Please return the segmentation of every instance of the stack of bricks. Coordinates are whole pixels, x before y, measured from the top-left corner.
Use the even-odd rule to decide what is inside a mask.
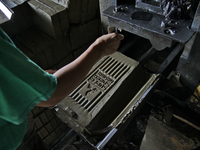
[[[99,0],[35,0],[25,1],[22,3],[23,0],[19,0],[21,4],[14,6],[12,6],[14,11],[14,16],[12,20],[3,24],[1,26],[13,40],[15,42],[16,46],[35,62],[44,69],[58,69],[72,61],[77,58],[80,54],[84,52],[91,43],[95,41],[95,39],[101,35],[101,24],[99,10]]]
[[[46,148],[49,149],[50,149],[60,142],[59,141],[62,139],[62,138],[70,129],[67,124],[63,123],[55,114],[53,110],[47,108],[35,107],[32,111],[31,113],[33,117],[35,124],[35,129],[38,134],[43,141]]]

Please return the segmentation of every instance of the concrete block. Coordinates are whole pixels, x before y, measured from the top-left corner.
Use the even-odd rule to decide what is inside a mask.
[[[40,116],[39,114],[39,119],[41,120],[42,124],[46,124],[48,121],[48,119],[44,113],[43,112]]]
[[[50,0],[52,1],[63,6],[63,7],[68,8],[69,5],[71,0]]]
[[[37,116],[34,120],[36,128],[36,130],[37,130],[43,126],[42,122],[41,121]]]
[[[33,28],[15,37],[14,42],[15,40],[16,44],[22,52],[23,52],[32,60],[37,64],[44,69],[48,69],[55,64],[59,62],[66,57],[72,52],[71,44],[70,43],[69,36],[65,36],[56,40],[55,40],[41,31],[35,28]]]
[[[82,4],[81,19],[81,23],[87,22],[94,19],[94,18],[98,18],[100,17],[99,8],[99,0],[82,0],[82,2],[81,0]]]
[[[74,60],[74,56],[73,53],[70,53],[70,54],[58,62],[53,66],[53,68],[58,69],[59,69],[68,64]]]
[[[44,139],[44,142],[48,145],[50,145],[53,141],[54,143],[55,138],[54,140],[54,137],[48,136]]]
[[[53,131],[54,130],[50,123],[48,123],[45,127],[46,129],[49,133]]]
[[[45,128],[43,128],[39,131],[41,134],[43,139],[44,138],[47,136],[48,136],[49,133],[48,132]]]
[[[92,42],[90,41],[95,41],[98,36],[99,38],[101,29],[101,24],[100,19],[96,19],[91,21],[86,24],[76,26],[72,26],[69,31],[70,39],[72,47],[73,50],[77,49],[81,47],[87,43]]]
[[[33,61],[41,67],[41,68],[46,69],[56,69],[60,68],[74,60],[74,57],[73,57],[71,44],[68,36],[66,36],[58,40],[54,40],[48,36],[35,30],[31,30],[17,36],[14,40],[15,43],[18,48]]]
[[[70,2],[68,6],[68,8],[69,22],[72,24],[77,24],[81,23],[81,16],[82,4],[82,0],[70,0]]]
[[[73,24],[77,24],[81,23],[81,20],[82,0],[51,0],[54,2],[61,5],[66,8],[67,8],[68,12],[69,19],[69,23]]]
[[[14,12],[13,19],[14,23],[13,25],[15,28],[18,27],[20,32],[18,33],[22,32],[26,31],[26,30],[32,26],[33,26],[33,22],[32,15],[29,5],[28,6],[27,2],[24,3],[12,9]]]
[[[59,127],[62,132],[66,131],[69,127],[68,126],[66,123],[61,123]]]
[[[31,58],[33,59],[31,60],[35,60],[35,63],[43,69],[48,69],[49,67],[47,60],[44,54],[43,53],[39,53],[41,54],[38,54]]]
[[[51,45],[55,44],[56,42],[54,39],[48,36],[41,31],[36,28],[32,28],[30,29],[25,32],[20,34],[15,37],[18,41],[22,43],[28,48],[35,54],[37,54],[41,53],[48,48],[51,48]]]
[[[59,70],[62,66],[63,67],[68,64],[72,62],[73,60],[74,62],[74,55],[72,53],[67,56],[56,65],[56,66]]]
[[[23,32],[32,26],[33,24],[32,14],[31,13],[30,8],[26,2],[20,5],[18,5],[12,8],[13,12],[14,10],[14,16],[13,14],[12,19],[7,22],[6,22],[2,24],[1,25],[2,28],[11,38],[20,33]]]
[[[53,119],[55,117],[55,113],[52,111],[54,110],[48,109],[45,111],[45,113],[48,119],[49,120]]]
[[[41,132],[37,132],[37,133],[42,140],[44,137]]]
[[[56,127],[55,132],[57,135],[60,135],[64,132],[59,128],[57,128]]]
[[[34,0],[30,0],[28,3],[31,7],[33,11],[33,19],[36,26],[47,34],[54,38],[60,37],[61,36],[68,30],[69,26],[67,13],[65,7],[48,0],[42,0],[38,1]],[[63,13],[61,14],[59,16],[59,13]],[[65,31],[62,31],[63,30]]]
[[[58,138],[59,134],[58,136],[54,131],[49,135],[55,139]]]
[[[10,8],[12,9],[13,8],[19,5],[24,3],[25,2],[27,1],[25,0],[4,0],[3,2]]]
[[[54,129],[58,127],[58,125],[55,119],[55,118],[51,120],[50,123],[51,125]]]
[[[37,117],[40,113],[46,110],[48,108],[40,107],[35,106],[31,111],[31,112],[33,116],[33,118]]]
[[[13,41],[18,49],[22,51],[26,56],[30,58],[30,59],[34,57],[35,55],[32,51],[23,44],[20,42],[15,38],[14,40],[13,38]]]
[[[57,3],[68,9],[69,21],[69,23],[76,24],[84,23],[94,19],[95,18],[96,18],[99,13],[99,1],[97,0],[51,0],[54,1],[56,3]]]
[[[56,46],[56,50],[57,51],[53,52],[53,56],[56,58],[54,58],[57,64],[57,62],[58,62],[67,56],[71,53],[73,49],[72,48],[69,35],[65,36],[64,36],[58,39],[57,40]]]
[[[91,44],[93,41],[89,42],[89,43],[85,45],[80,48],[73,51],[74,57],[75,59],[79,57]]]

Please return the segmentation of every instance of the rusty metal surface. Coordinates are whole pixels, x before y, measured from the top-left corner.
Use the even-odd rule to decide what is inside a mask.
[[[171,128],[163,123],[159,121],[155,118],[151,116],[148,123],[145,134],[143,138],[140,150],[166,150],[170,149],[179,150],[188,150],[195,149],[196,147],[194,141],[193,141],[180,133]]]
[[[147,12],[153,16],[151,20],[149,21],[140,20],[136,19],[131,19],[131,15],[136,12],[142,12],[142,10],[134,7],[135,6],[129,5],[120,5],[122,6],[117,6],[117,7],[121,7],[121,11],[114,11],[115,7],[113,6],[110,7],[103,12],[103,15],[108,17],[109,23],[111,26],[115,26],[122,29],[135,34],[142,37],[149,39],[154,47],[158,50],[162,50],[166,47],[170,47],[172,43],[172,40],[182,43],[184,43],[188,41],[194,33],[194,31],[188,28],[191,24],[191,20],[185,21],[187,20],[178,20],[173,23],[170,24],[171,28],[172,28],[173,34],[170,33],[172,32],[167,32],[168,28],[162,27],[161,28],[161,24],[165,19],[165,17],[161,15],[150,12]]]

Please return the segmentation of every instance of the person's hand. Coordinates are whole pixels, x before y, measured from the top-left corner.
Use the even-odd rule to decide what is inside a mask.
[[[101,52],[102,56],[108,55],[114,53],[118,48],[121,42],[122,39],[123,41],[124,37],[122,34],[114,33],[110,33],[105,35],[104,35],[100,37],[93,43]]]
[[[46,70],[44,71],[50,74],[54,74],[57,70],[54,70],[50,69],[48,70]]]

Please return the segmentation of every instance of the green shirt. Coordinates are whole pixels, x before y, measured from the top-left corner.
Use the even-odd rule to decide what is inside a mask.
[[[22,140],[26,130],[27,122],[27,117],[33,107],[42,100],[47,100],[54,92],[56,88],[57,84],[57,80],[54,76],[47,73],[38,66],[27,57],[19,50],[18,50],[14,44],[6,34],[0,29],[0,150],[12,150],[17,148],[20,144]]]

